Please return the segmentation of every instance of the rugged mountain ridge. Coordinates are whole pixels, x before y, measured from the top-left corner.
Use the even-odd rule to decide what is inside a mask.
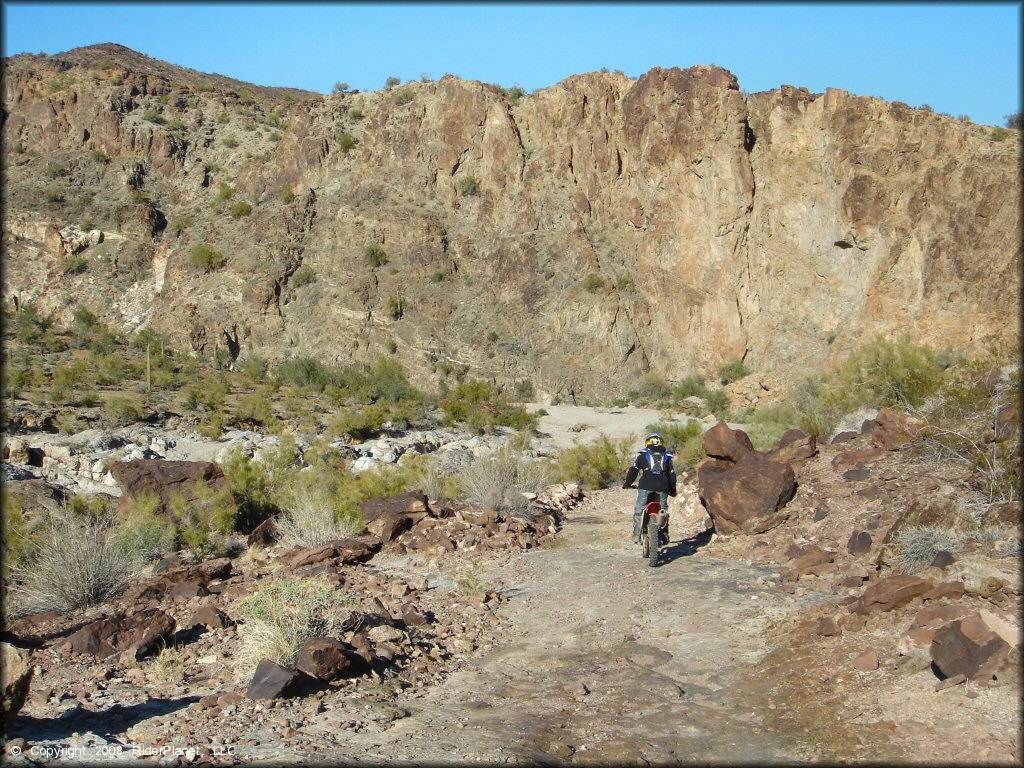
[[[790,87],[746,96],[733,75],[722,68],[654,69],[635,80],[619,74],[583,74],[521,98],[490,85],[450,77],[377,91],[326,96],[251,86],[162,64],[117,46],[95,46],[51,57],[19,56],[4,61],[4,294],[68,316],[78,304],[121,324],[151,325],[198,351],[220,346],[273,358],[304,353],[341,361],[394,353],[424,382],[461,370],[505,382],[530,380],[540,393],[617,394],[633,389],[647,370],[674,380],[740,358],[767,380],[786,382],[840,359],[873,333],[907,334],[939,346],[977,346],[1017,332],[1010,319],[1020,300],[1020,134],[996,142],[991,128],[830,88],[824,95]],[[225,266],[206,272],[189,261],[195,246],[204,244],[227,256]],[[251,215],[231,215],[242,199],[252,205]],[[68,255],[86,258],[69,270]]]

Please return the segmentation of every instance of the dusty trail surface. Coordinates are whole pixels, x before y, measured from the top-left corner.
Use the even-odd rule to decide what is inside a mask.
[[[509,620],[507,639],[421,699],[404,703],[409,714],[384,732],[344,735],[337,746],[347,757],[376,762],[434,761],[541,762],[774,762],[814,757],[803,737],[773,731],[761,721],[768,712],[741,708],[735,696],[750,684],[751,665],[765,653],[765,625],[800,604],[765,590],[769,569],[716,558],[703,549],[708,534],[681,541],[675,530],[659,567],[651,570],[628,539],[633,491],[600,493],[570,514],[554,545],[526,553],[505,565],[491,565],[484,574],[510,597],[500,612]]]

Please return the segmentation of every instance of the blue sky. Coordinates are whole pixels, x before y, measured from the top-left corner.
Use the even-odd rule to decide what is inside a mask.
[[[683,3],[642,4],[528,3],[489,4],[225,3],[74,3],[4,2],[3,55],[25,52],[53,54],[83,45],[113,41],[171,63],[264,85],[289,86],[327,93],[338,80],[363,90],[380,89],[389,75],[414,80],[425,72],[436,78],[446,73],[530,90],[547,87],[570,75],[608,67],[636,77],[654,66],[671,67],[713,63],[733,71],[745,91],[754,92],[789,84],[820,92],[829,86],[972,118],[977,123],[1002,124],[1004,115],[1020,110],[1021,3],[809,3],[805,4]]]

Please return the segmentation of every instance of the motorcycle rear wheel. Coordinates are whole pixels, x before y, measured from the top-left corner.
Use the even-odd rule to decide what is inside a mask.
[[[648,558],[648,563],[650,567],[655,567],[658,562],[658,558],[659,550],[658,546],[659,538],[659,529],[657,516],[650,516],[647,525],[647,533],[646,540],[649,544],[648,549],[645,554]]]

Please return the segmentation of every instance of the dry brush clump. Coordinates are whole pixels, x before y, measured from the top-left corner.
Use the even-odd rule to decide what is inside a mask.
[[[462,494],[465,501],[484,508],[521,516],[529,515],[530,501],[524,494],[537,494],[554,481],[555,473],[550,464],[541,460],[529,460],[519,453],[514,446],[505,446],[494,455],[477,457],[462,473]]]
[[[14,613],[24,614],[48,611],[64,613],[93,606],[115,597],[126,589],[145,564],[144,548],[135,532],[118,527],[116,515],[107,510],[90,509],[83,512],[69,504],[57,511],[47,513],[37,532],[38,536],[24,564],[12,568],[10,589],[15,599]]]
[[[953,370],[935,397],[914,412],[924,423],[915,440],[919,456],[926,461],[938,464],[951,461],[970,470],[973,487],[990,503],[1018,501],[1020,497],[1021,469],[1021,435],[1019,426],[1021,395],[1019,369],[1004,373],[990,359],[965,364]]]
[[[262,659],[268,659],[284,666],[292,665],[296,653],[306,640],[316,637],[339,637],[343,632],[356,628],[362,619],[362,615],[355,607],[355,598],[351,593],[337,588],[322,579],[281,578],[274,581],[236,603],[237,612],[245,621],[239,628],[242,646],[236,658],[236,672],[240,679],[247,679]]]
[[[951,531],[935,526],[919,525],[906,527],[898,532],[893,541],[896,551],[895,566],[900,572],[910,574],[915,573],[929,566],[940,551],[946,551],[952,554],[958,554],[963,548],[962,540]]]
[[[290,492],[290,497],[276,523],[283,543],[289,546],[306,547],[320,547],[332,541],[356,535],[363,530],[362,520],[349,515],[340,514],[336,494],[325,483],[302,483]]]

